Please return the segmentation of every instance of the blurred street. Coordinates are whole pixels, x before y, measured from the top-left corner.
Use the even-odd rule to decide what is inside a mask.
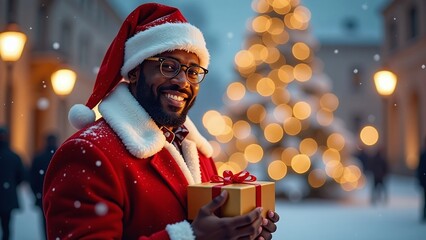
[[[273,239],[286,240],[308,240],[312,239],[325,240],[399,240],[403,239],[410,240],[423,240],[426,235],[426,223],[420,224],[420,197],[416,180],[412,178],[391,175],[388,181],[389,202],[385,205],[379,204],[372,206],[369,201],[370,193],[370,186],[355,192],[348,193],[348,197],[343,200],[318,200],[312,199],[299,202],[291,202],[281,200],[277,202],[277,211],[281,217],[278,230]],[[20,192],[21,210],[14,213],[12,239],[17,240],[37,240],[41,239],[39,212],[33,205],[33,199],[28,186],[23,185]]]

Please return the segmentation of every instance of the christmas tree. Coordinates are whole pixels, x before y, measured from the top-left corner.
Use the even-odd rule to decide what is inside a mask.
[[[224,98],[224,109],[218,111],[212,110],[205,113],[203,117],[203,124],[216,141],[211,141],[214,147],[217,164],[220,173],[227,169],[237,172],[246,169],[254,170],[260,178],[267,178],[277,182],[277,192],[287,187],[281,184],[290,179],[296,179],[303,184],[303,192],[299,189],[298,197],[324,189],[331,185],[340,187],[347,192],[363,186],[364,178],[360,168],[351,156],[354,144],[351,135],[347,132],[339,119],[333,115],[338,106],[339,100],[331,91],[331,84],[326,75],[322,73],[321,61],[315,58],[314,53],[317,44],[309,31],[310,11],[297,0],[254,0],[251,7],[259,14],[250,21],[250,33],[246,41],[246,46],[235,55],[235,68],[241,78],[228,85]]]

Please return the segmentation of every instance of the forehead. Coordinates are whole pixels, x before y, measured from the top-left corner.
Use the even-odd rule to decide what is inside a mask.
[[[164,52],[158,55],[159,56],[167,57],[171,57],[176,59],[183,63],[199,64],[199,59],[197,55],[195,53],[189,52],[185,50],[172,50],[174,51],[170,51]]]

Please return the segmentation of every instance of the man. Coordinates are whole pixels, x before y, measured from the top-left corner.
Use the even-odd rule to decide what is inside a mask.
[[[426,223],[426,137],[424,140],[424,144],[420,154],[419,161],[417,168],[416,176],[418,180],[421,187],[422,193],[421,215],[421,221],[425,223]]]
[[[43,150],[34,157],[30,170],[30,183],[32,191],[35,197],[35,205],[41,209],[42,213],[41,218],[42,216],[43,229],[43,233],[45,236],[45,227],[46,229],[45,218],[43,213],[42,202],[42,198],[43,184],[45,173],[52,158],[57,148],[57,138],[54,134],[50,134],[45,137],[45,145]]]
[[[382,147],[378,149],[378,150],[371,160],[371,166],[370,166],[373,176],[373,184],[371,198],[371,203],[374,204],[379,203],[380,199],[384,203],[386,203],[388,197],[386,185],[386,178],[389,170],[388,167],[387,160],[385,159],[384,152],[384,148]]]
[[[85,106],[76,104],[70,111],[69,118],[73,126],[81,129],[62,144],[52,159],[45,178],[44,195],[44,208],[49,239],[83,239],[199,239],[271,239],[279,217],[275,212],[269,212],[267,219],[263,219],[258,208],[245,215],[231,218],[220,218],[213,214],[226,201],[227,193],[223,193],[202,208],[194,221],[187,221],[187,185],[195,183],[206,182],[217,173],[212,157],[212,148],[186,115],[195,101],[201,83],[208,71],[209,55],[203,36],[199,29],[188,23],[178,9],[162,5],[150,3],[139,6],[127,17],[107,52],[99,71],[93,91]],[[89,110],[99,104],[99,110],[103,117],[94,123],[94,113]]]
[[[9,143],[9,134],[7,128],[0,127],[0,217],[2,232],[2,239],[6,240],[10,238],[10,223],[12,215],[12,211],[19,208],[19,204],[17,192],[17,188],[20,183],[25,179],[25,169],[20,157],[10,148]]]

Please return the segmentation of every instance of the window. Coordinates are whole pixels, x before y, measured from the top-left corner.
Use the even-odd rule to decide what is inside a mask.
[[[82,34],[79,39],[78,58],[78,62],[81,68],[85,69],[86,70],[88,69],[90,61],[90,54],[91,44],[89,38],[86,34]]]
[[[66,57],[70,57],[72,46],[72,26],[69,21],[65,20],[64,19],[61,25],[60,36],[60,46],[61,52],[63,52]]]
[[[408,31],[408,39],[412,39],[417,37],[418,35],[418,28],[419,22],[418,20],[419,16],[418,11],[415,6],[413,6],[409,9],[408,16],[408,24],[409,22]]]
[[[389,42],[389,48],[390,50],[394,50],[397,49],[398,45],[398,38],[397,25],[395,20],[394,19],[390,19],[392,20],[388,21],[387,32],[387,38]]]

